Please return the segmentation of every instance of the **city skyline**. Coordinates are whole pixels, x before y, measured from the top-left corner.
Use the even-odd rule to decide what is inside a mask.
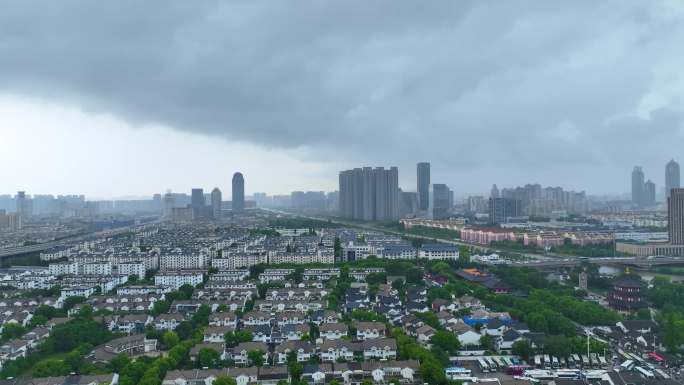
[[[288,5],[254,2],[253,6],[210,2],[202,7],[181,3],[166,4],[159,23],[148,4],[131,20],[128,5],[113,2],[93,10],[86,20],[81,20],[78,2],[61,7],[30,4],[5,7],[0,19],[3,35],[13,37],[0,47],[0,56],[17,59],[0,62],[0,114],[3,118],[0,178],[7,193],[20,190],[60,194],[79,193],[102,198],[188,190],[194,186],[219,187],[229,194],[228,181],[216,177],[214,167],[243,170],[250,178],[249,192],[283,193],[298,190],[334,190],[337,171],[363,164],[393,164],[400,168],[400,187],[413,186],[415,162],[426,160],[432,163],[432,179],[453,187],[456,194],[486,192],[493,182],[503,187],[536,182],[599,194],[625,194],[624,171],[639,163],[657,186],[664,186],[662,165],[681,154],[684,112],[680,72],[684,59],[677,48],[684,37],[684,24],[669,21],[684,17],[683,5],[671,2],[621,2],[542,4],[439,2],[418,10],[412,3],[358,5],[340,2],[324,7],[312,5],[295,12]],[[343,23],[340,14],[356,19],[358,24]],[[319,36],[302,45],[301,36]],[[126,24],[134,34],[123,33],[120,26]],[[254,26],[270,25],[256,34]]]

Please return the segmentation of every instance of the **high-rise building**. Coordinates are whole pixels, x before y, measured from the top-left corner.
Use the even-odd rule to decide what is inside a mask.
[[[30,199],[26,195],[24,191],[18,191],[16,197],[16,213],[22,218],[26,218],[32,215],[32,203]]]
[[[202,188],[193,188],[191,192],[191,206],[196,209],[200,209],[204,207],[206,203],[204,195],[203,190]]]
[[[218,219],[221,217],[222,203],[222,194],[219,188],[215,187],[212,191],[211,194],[211,206],[213,218]]]
[[[521,216],[520,200],[508,198],[489,198],[489,219],[491,223],[499,224],[508,222],[509,218],[517,217]]]
[[[433,184],[432,192],[433,196],[431,208],[432,210],[432,219],[448,219],[450,212],[450,191],[449,187],[445,184]]]
[[[656,187],[654,183],[650,180],[648,180],[644,185],[644,205],[650,207],[655,205],[656,203]]]
[[[644,173],[641,167],[635,166],[632,172],[632,188],[631,190],[632,202],[635,206],[639,207],[643,207],[645,203],[644,184]]]
[[[339,197],[340,213],[344,218],[373,221],[392,220],[399,218],[399,208],[398,167],[392,167],[386,170],[382,167],[365,167],[339,172]]]
[[[665,178],[666,198],[670,198],[670,191],[675,188],[680,188],[680,169],[679,165],[676,161],[672,160],[666,164],[666,169],[665,174]]]
[[[413,214],[415,214],[418,209],[418,196],[417,192],[405,192],[400,189],[399,196],[399,211],[400,217],[404,217]]]
[[[668,205],[668,230],[670,243],[676,245],[684,245],[684,188],[676,188],[671,191],[670,196],[667,201]]]
[[[244,182],[244,176],[239,172],[235,172],[232,178],[232,211],[238,213],[243,212],[245,207]]]
[[[169,191],[164,195],[164,201],[163,216],[166,220],[171,218],[173,213],[173,209],[175,206],[175,195]]]
[[[490,198],[499,198],[500,196],[499,190],[496,184],[493,184],[490,194]]]
[[[417,164],[417,184],[418,204],[420,210],[426,210],[429,208],[430,190],[429,192],[431,176],[430,175],[430,162],[421,162]]]

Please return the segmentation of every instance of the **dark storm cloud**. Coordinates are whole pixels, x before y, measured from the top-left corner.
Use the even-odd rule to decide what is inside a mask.
[[[425,158],[445,167],[496,167],[497,163],[516,168],[621,165],[629,170],[634,162],[650,162],[638,159],[632,148],[673,152],[681,148],[682,106],[682,11],[672,3],[652,1],[344,1],[332,2],[310,1],[107,1],[0,1],[0,91],[24,94],[75,104],[89,111],[113,113],[133,123],[160,123],[179,129],[282,149],[306,148],[305,156],[315,160],[340,159],[361,163],[410,165]]]

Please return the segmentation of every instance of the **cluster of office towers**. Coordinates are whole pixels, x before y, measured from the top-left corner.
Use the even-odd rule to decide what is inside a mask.
[[[164,216],[168,218],[176,216],[181,216],[186,219],[191,218],[191,219],[212,218],[217,219],[221,217],[224,206],[221,190],[215,186],[210,195],[210,201],[208,205],[207,203],[203,188],[193,188],[191,191],[191,199],[190,203],[187,207],[181,208],[177,208],[173,193],[167,193],[164,198]],[[236,171],[232,178],[232,200],[229,205],[233,213],[240,213],[244,211],[245,207],[244,180],[242,173]]]
[[[632,182],[631,191],[632,204],[637,208],[652,207],[656,205],[656,184],[649,179],[645,181],[645,174],[641,166],[635,166],[632,172],[631,181]],[[672,160],[666,164],[665,171],[665,190],[666,198],[669,198],[672,190],[680,187],[680,166],[676,161]]]

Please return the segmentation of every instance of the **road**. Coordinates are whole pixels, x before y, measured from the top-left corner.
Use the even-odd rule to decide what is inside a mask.
[[[54,247],[68,243],[79,242],[104,237],[113,236],[125,233],[140,225],[131,225],[115,229],[79,235],[58,240],[34,245],[12,248],[0,249],[0,259],[23,254],[44,251]],[[157,223],[159,220],[147,223],[144,225]]]

